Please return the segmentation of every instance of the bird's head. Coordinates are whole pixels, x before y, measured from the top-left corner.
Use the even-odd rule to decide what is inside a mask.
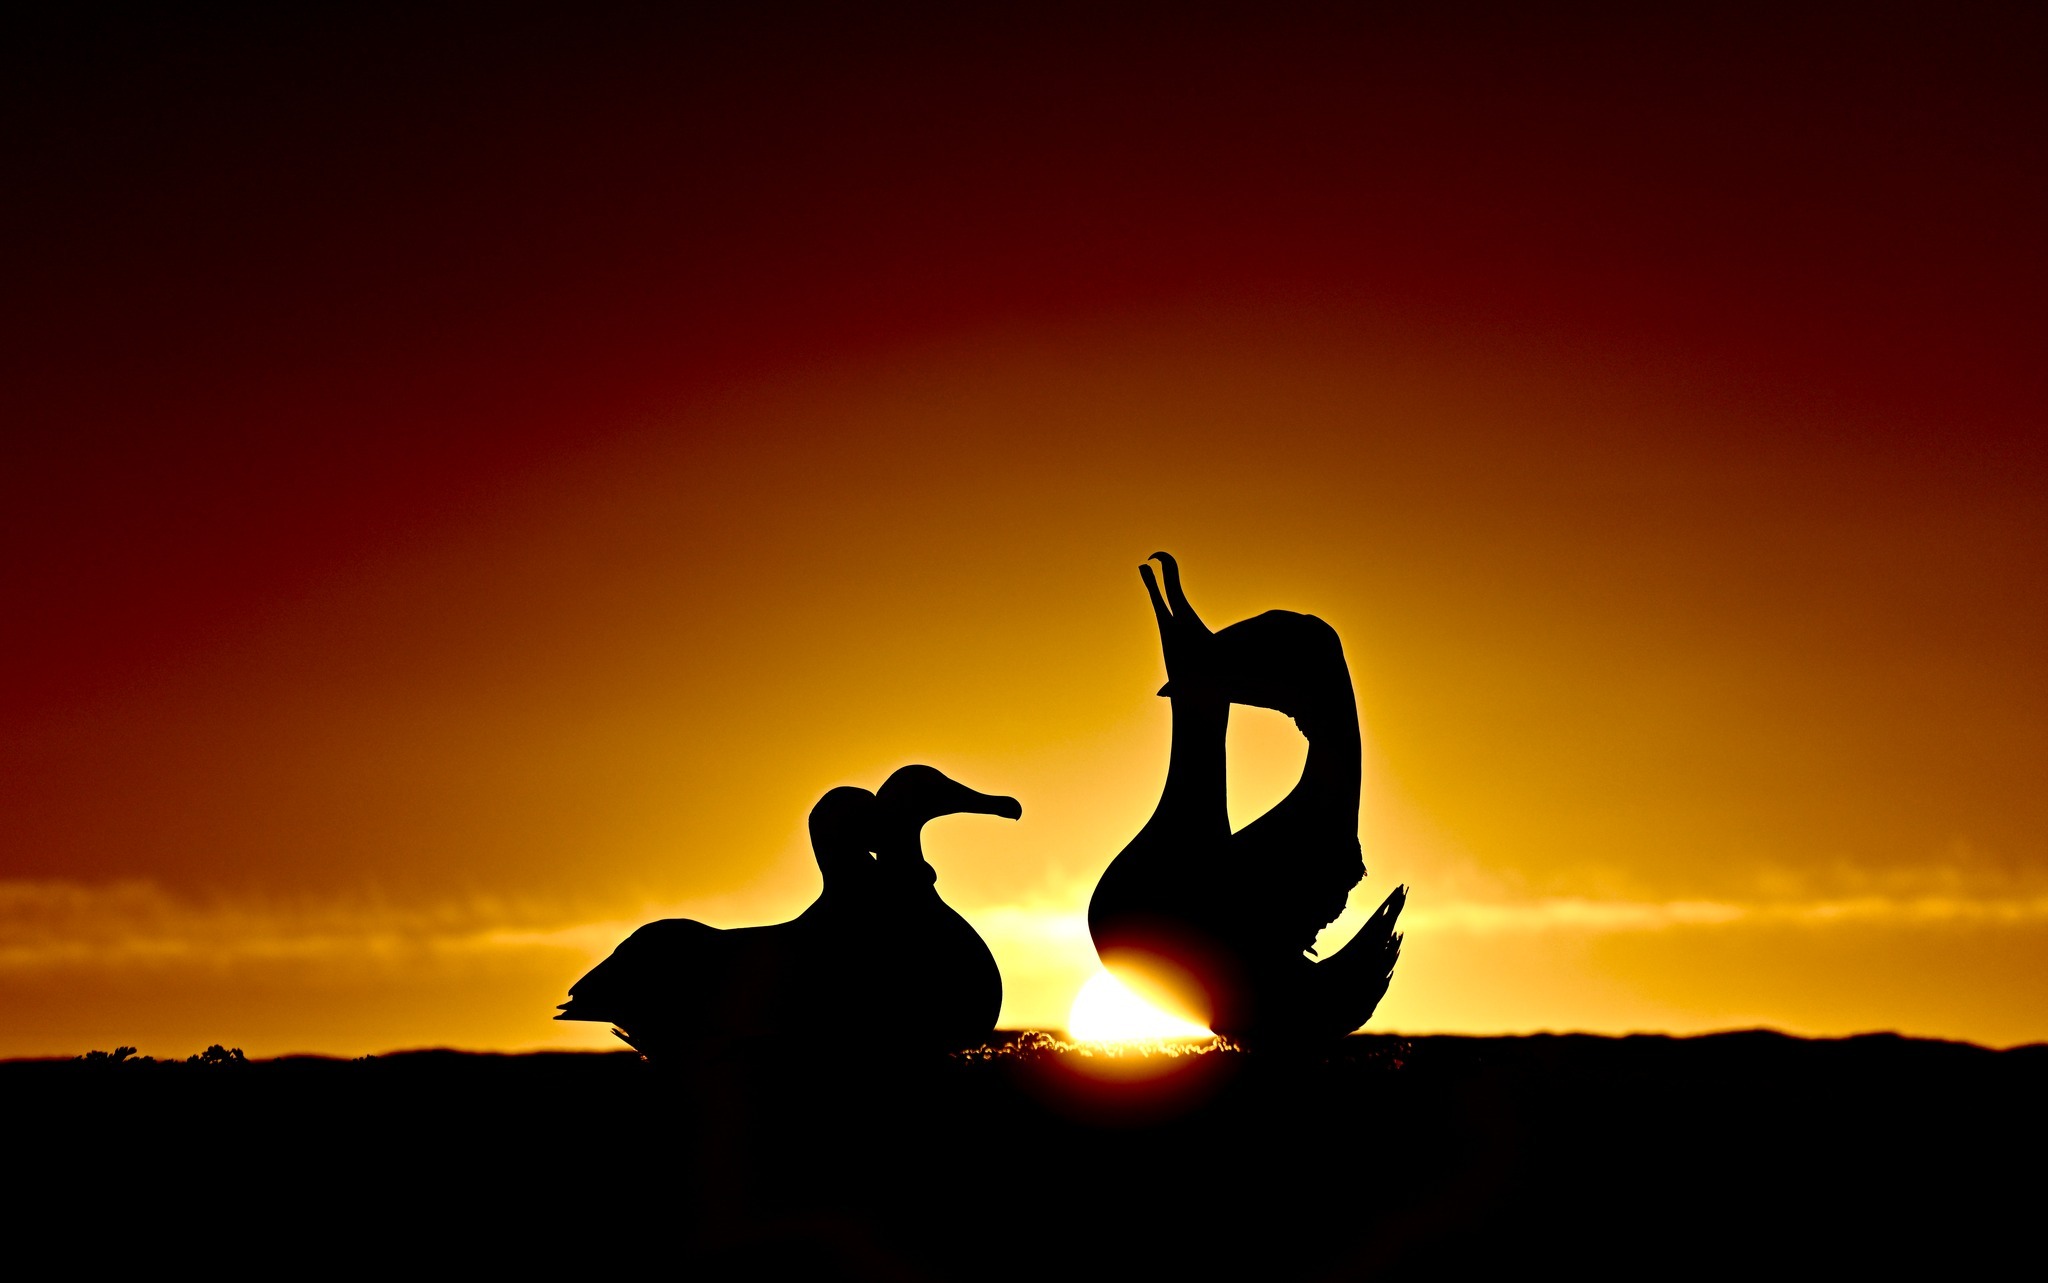
[[[809,831],[814,848],[820,853],[850,851],[865,859],[872,846],[872,838],[877,826],[878,808],[876,796],[864,789],[843,786],[831,789],[814,806],[809,815]]]
[[[954,814],[989,814],[1014,820],[1022,817],[1021,804],[1013,797],[985,794],[956,782],[931,766],[913,765],[896,770],[875,793],[878,856],[896,850],[923,860],[917,837],[923,825],[931,819]]]

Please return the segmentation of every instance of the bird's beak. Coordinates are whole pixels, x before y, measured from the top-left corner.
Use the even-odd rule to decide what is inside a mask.
[[[963,787],[954,813],[989,814],[1012,820],[1020,820],[1022,813],[1021,804],[1013,797],[985,794]]]

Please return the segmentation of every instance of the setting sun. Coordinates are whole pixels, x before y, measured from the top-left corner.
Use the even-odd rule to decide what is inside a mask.
[[[1120,1041],[1183,1037],[1210,1038],[1209,1030],[1156,1008],[1139,997],[1106,970],[1100,970],[1084,983],[1074,1000],[1066,1023],[1069,1036],[1078,1041]]]

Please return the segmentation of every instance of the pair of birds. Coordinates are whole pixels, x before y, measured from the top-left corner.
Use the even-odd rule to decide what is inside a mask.
[[[924,824],[942,816],[970,813],[1021,819],[1021,805],[1013,798],[977,792],[927,765],[900,768],[875,792],[853,787],[833,788],[812,808],[807,825],[824,889],[799,917],[778,925],[721,930],[693,920],[667,919],[643,926],[573,986],[556,1019],[609,1022],[630,1045],[656,1058],[715,1040],[862,1033],[878,1036],[888,1045],[949,1050],[980,1042],[995,1025],[1003,996],[999,969],[984,940],[938,893],[920,841]]]
[[[1394,928],[1406,896],[1398,887],[1345,947],[1324,961],[1310,959],[1316,934],[1340,913],[1364,871],[1357,835],[1362,761],[1355,701],[1337,633],[1316,617],[1275,610],[1212,632],[1186,600],[1174,558],[1155,552],[1165,585],[1147,564],[1139,570],[1155,610],[1169,681],[1158,693],[1172,701],[1173,736],[1167,780],[1154,815],[1107,868],[1088,906],[1091,934],[1104,964],[1153,998],[1248,1046],[1311,1047],[1347,1034],[1367,1021],[1388,986],[1402,940]],[[815,904],[787,924],[722,931],[692,920],[670,919],[642,927],[573,987],[557,1018],[608,1022],[634,1047],[659,1057],[717,1040],[862,1032],[906,1048],[956,1049],[980,1043],[993,1030],[1001,1005],[1001,976],[985,941],[938,896],[920,844],[924,823],[964,812],[1021,818],[1017,800],[973,791],[925,765],[895,771],[877,792],[836,787],[811,810],[809,831],[825,887]],[[1293,717],[1310,745],[1301,778],[1283,801],[1235,835],[1229,830],[1224,742],[1232,702],[1276,709]]]

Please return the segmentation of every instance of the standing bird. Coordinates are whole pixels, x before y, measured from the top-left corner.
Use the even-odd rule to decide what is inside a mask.
[[[638,930],[573,986],[556,1019],[607,1022],[631,1045],[653,1057],[712,1042],[877,1032],[905,1045],[950,1049],[975,1044],[993,1029],[1001,1001],[1000,973],[980,936],[935,892],[935,873],[923,859],[918,835],[926,821],[948,814],[979,813],[1021,818],[1015,799],[977,793],[925,765],[896,771],[875,795],[851,786],[832,789],[813,807],[808,824],[824,887],[818,899],[795,920],[768,926],[721,930],[688,918],[657,921]]]
[[[1172,701],[1172,743],[1166,783],[1154,815],[1107,868],[1091,899],[1088,924],[1104,965],[1245,1045],[1306,1046],[1340,1037],[1366,1022],[1387,988],[1401,945],[1394,928],[1407,891],[1396,887],[1366,926],[1340,952],[1321,962],[1309,958],[1318,931],[1342,912],[1348,892],[1365,875],[1357,836],[1362,764],[1361,738],[1349,674],[1335,630],[1314,616],[1275,610],[1212,633],[1187,601],[1173,557],[1155,552],[1164,576],[1164,592],[1149,563],[1139,569],[1156,613],[1169,680],[1159,693]],[[1232,702],[1275,709],[1292,717],[1310,745],[1301,779],[1285,799],[1234,835],[1228,824],[1225,735]]]

